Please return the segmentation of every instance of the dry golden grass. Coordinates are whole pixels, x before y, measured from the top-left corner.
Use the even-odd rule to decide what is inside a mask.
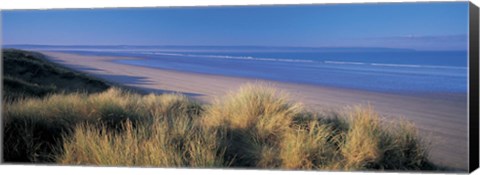
[[[358,169],[369,166],[369,164],[375,162],[379,161],[382,155],[380,147],[381,137],[382,131],[380,121],[378,115],[373,110],[369,108],[365,109],[361,109],[357,107],[351,112],[349,120],[350,128],[346,134],[345,143],[341,148],[341,152],[345,160],[345,167],[354,169]]]
[[[290,101],[287,94],[265,85],[248,84],[209,105],[197,103],[182,95],[176,94],[154,95],[142,95],[114,88],[101,93],[88,95],[80,93],[51,95],[41,99],[28,99],[4,103],[4,125],[5,131],[4,154],[7,161],[55,162],[63,164],[131,166],[190,167],[241,167],[291,169],[355,170],[381,169],[428,170],[436,168],[428,162],[428,144],[421,140],[412,124],[402,120],[391,123],[383,122],[381,117],[370,107],[356,107],[345,116],[325,117],[304,110],[301,104]]]
[[[50,154],[61,145],[63,141],[62,135],[69,135],[75,131],[76,125],[86,123],[98,126],[100,130],[104,127],[110,131],[121,130],[123,124],[127,121],[131,121],[135,124],[142,121],[146,123],[157,118],[162,118],[166,121],[171,121],[174,117],[179,115],[192,117],[199,114],[200,109],[200,105],[190,100],[184,96],[171,94],[163,95],[149,95],[143,96],[116,88],[112,88],[102,93],[89,95],[83,93],[61,94],[51,95],[41,99],[36,98],[21,100],[14,102],[4,102],[4,108],[3,112],[4,120],[4,130],[5,136],[4,159],[8,161],[21,162],[37,162],[52,161],[56,159]],[[179,125],[174,128],[179,131],[182,126]]]
[[[266,85],[246,84],[239,89],[238,92],[231,92],[221,99],[217,99],[206,111],[203,120],[203,124],[209,126],[227,126],[233,128],[242,129],[255,127],[255,128],[264,130],[267,132],[277,132],[286,129],[291,122],[294,116],[302,111],[301,105],[296,103],[289,103],[288,95]]]
[[[276,167],[280,166],[280,161],[278,158],[279,151],[278,146],[279,142],[290,125],[294,117],[301,114],[302,108],[300,104],[290,102],[287,95],[277,90],[266,85],[262,85],[246,84],[236,92],[232,92],[223,98],[218,100],[211,105],[207,107],[202,119],[202,124],[207,127],[216,128],[223,128],[227,133],[227,145],[226,153],[228,161],[232,162],[232,166],[248,167],[251,166],[266,168]]]
[[[181,129],[174,129],[164,120],[158,119],[151,123],[134,126],[130,121],[126,122],[121,133],[108,132],[105,127],[99,127],[95,125],[81,124],[76,127],[76,131],[73,137],[64,143],[64,151],[56,162],[63,164],[92,165],[125,166],[143,166],[166,167],[221,167],[223,164],[221,157],[222,150],[217,143],[215,131],[208,131],[197,128],[192,125]],[[189,121],[181,120],[176,120],[172,124],[180,124],[189,123]]]
[[[334,163],[337,152],[334,139],[336,137],[332,131],[331,125],[321,124],[317,121],[314,120],[309,122],[305,128],[293,128],[288,132],[285,135],[281,142],[280,151],[281,149],[280,156],[282,160],[282,167],[289,169],[329,169],[332,165]]]

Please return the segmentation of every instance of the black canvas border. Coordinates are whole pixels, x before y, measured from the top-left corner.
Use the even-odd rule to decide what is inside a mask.
[[[469,4],[469,68],[469,172],[472,172],[479,167],[479,8],[471,2]]]

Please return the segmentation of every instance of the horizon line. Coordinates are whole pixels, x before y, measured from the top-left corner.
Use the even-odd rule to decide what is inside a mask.
[[[133,44],[90,44],[92,45],[86,44],[2,44],[2,50],[6,46],[35,46],[58,47],[234,47],[242,47],[265,48],[286,48],[309,49],[377,49],[394,50],[417,51],[468,51],[468,48],[462,49],[422,49],[406,48],[384,47],[379,47],[357,46],[278,46],[256,45],[181,45],[155,44],[151,45]]]

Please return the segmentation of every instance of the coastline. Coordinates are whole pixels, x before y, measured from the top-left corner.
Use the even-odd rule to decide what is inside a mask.
[[[467,149],[467,122],[466,95],[464,102],[461,96],[452,100],[438,98],[418,96],[410,96],[332,88],[316,86],[268,81],[262,81],[290,93],[293,100],[300,101],[310,108],[338,109],[348,105],[371,104],[378,111],[387,117],[394,116],[401,116],[415,123],[419,130],[433,142],[431,154],[432,160],[436,163],[460,169],[467,169],[467,160],[468,156]],[[168,92],[180,92],[202,101],[211,101],[213,96],[222,96],[228,91],[237,89],[242,84],[257,81],[253,79],[189,73],[127,65],[112,62],[119,57],[95,56],[86,56],[54,52],[42,52],[51,61],[88,74],[113,82],[155,93]],[[122,57],[120,59],[138,59]]]

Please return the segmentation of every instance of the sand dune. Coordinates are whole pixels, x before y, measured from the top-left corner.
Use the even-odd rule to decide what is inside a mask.
[[[66,66],[104,79],[108,81],[144,90],[148,92],[181,92],[200,100],[209,102],[215,96],[220,96],[231,90],[237,89],[240,85],[248,82],[261,81],[271,84],[290,93],[293,99],[301,101],[309,108],[322,110],[329,109],[338,109],[349,105],[370,104],[388,119],[394,117],[402,117],[415,123],[420,130],[424,137],[432,141],[431,159],[438,164],[463,170],[468,168],[468,144],[467,96],[455,94],[425,94],[414,96],[382,93],[325,87],[309,85],[277,82],[234,77],[190,73],[156,69],[120,64],[112,61],[119,59],[141,59],[137,58],[99,56],[86,56],[55,52],[41,51],[51,60]]]

